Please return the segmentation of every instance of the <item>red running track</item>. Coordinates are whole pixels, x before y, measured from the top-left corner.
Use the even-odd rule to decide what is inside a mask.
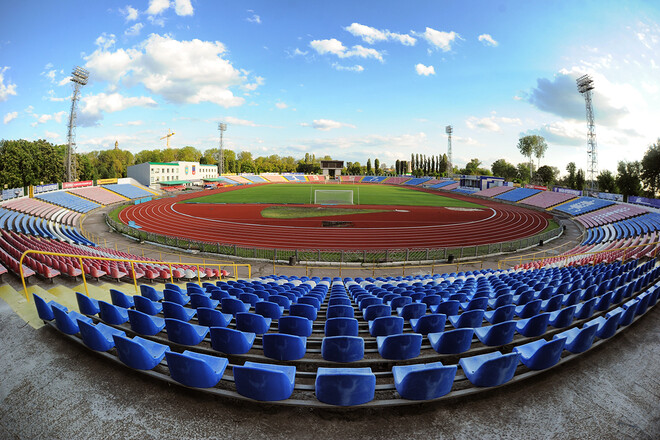
[[[543,231],[548,225],[549,214],[487,200],[481,200],[443,192],[443,196],[469,201],[484,206],[481,210],[463,210],[459,208],[401,206],[360,206],[360,208],[383,208],[386,212],[286,220],[261,218],[260,213],[269,204],[176,204],[182,200],[199,197],[200,193],[188,194],[172,198],[166,198],[131,206],[120,212],[119,219],[125,223],[132,220],[145,231],[200,241],[233,244],[245,247],[291,249],[341,249],[345,250],[460,247],[504,242],[528,237]],[[323,220],[351,221],[354,227],[330,228],[320,226]]]

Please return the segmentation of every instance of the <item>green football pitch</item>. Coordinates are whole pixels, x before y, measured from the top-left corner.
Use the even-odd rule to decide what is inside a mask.
[[[186,200],[181,203],[205,203],[248,204],[257,203],[280,204],[314,204],[314,190],[353,190],[353,205],[384,205],[417,206],[461,207],[472,208],[484,208],[480,205],[436,194],[419,191],[409,188],[397,186],[371,184],[367,185],[341,184],[289,184],[284,183],[254,186],[249,186],[239,189]]]

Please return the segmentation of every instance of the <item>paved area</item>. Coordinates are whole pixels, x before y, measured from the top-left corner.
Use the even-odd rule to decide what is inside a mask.
[[[107,361],[84,348],[71,342],[49,327],[35,329],[16,313],[6,301],[0,301],[0,437],[6,439],[205,438],[338,438],[378,438],[399,439],[422,438],[461,438],[660,439],[660,306],[655,307],[620,334],[572,361],[531,379],[480,394],[470,398],[441,403],[430,403],[400,409],[331,411],[288,409],[219,399],[177,386],[164,384]],[[158,258],[159,249],[149,245],[139,247],[132,241],[109,233],[99,214],[94,214],[84,222],[86,229],[136,253]],[[544,245],[545,249],[563,244],[570,247],[580,232],[571,226],[558,242]],[[273,273],[273,264],[259,263],[253,266],[255,276]],[[337,268],[313,269],[313,275],[337,275]],[[500,256],[486,261],[483,267],[496,267]],[[368,269],[361,275],[353,273],[344,276],[368,276]],[[17,283],[10,279],[8,283],[17,288]],[[199,258],[193,254],[181,258]]]

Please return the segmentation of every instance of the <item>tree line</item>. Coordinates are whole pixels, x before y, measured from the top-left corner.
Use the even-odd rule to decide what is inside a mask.
[[[454,166],[449,171],[447,155],[428,155],[413,153],[409,160],[397,160],[393,166],[389,167],[378,159],[367,158],[366,166],[357,162],[347,162],[341,174],[358,175],[404,175],[440,177],[452,174],[479,175],[494,175],[519,184],[530,183],[547,186],[557,185],[580,190],[586,189],[586,173],[572,162],[566,165],[566,175],[561,178],[559,168],[539,164],[548,149],[544,138],[536,135],[519,138],[518,149],[529,161],[514,165],[503,159],[496,160],[489,169],[481,166],[482,162],[477,158],[471,159],[464,168]],[[0,140],[0,185],[11,188],[65,181],[66,145],[54,145],[44,140]],[[126,177],[128,166],[145,162],[164,162],[189,161],[204,164],[217,164],[220,158],[219,148],[213,148],[202,151],[190,146],[180,148],[143,150],[135,154],[118,148],[75,154],[75,168],[77,180],[91,180]],[[628,196],[644,195],[652,197],[657,196],[660,190],[660,139],[649,147],[640,161],[619,161],[616,175],[608,170],[601,171],[597,177],[599,191],[622,194]],[[333,160],[330,156],[317,157],[307,152],[300,160],[290,156],[276,155],[253,157],[251,152],[224,149],[224,169],[226,173],[280,173],[297,172],[309,174],[321,173],[320,160]]]

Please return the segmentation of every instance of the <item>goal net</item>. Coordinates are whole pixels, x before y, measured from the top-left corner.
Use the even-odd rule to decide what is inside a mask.
[[[315,190],[314,197],[314,204],[322,204],[345,205],[353,205],[353,190]]]

